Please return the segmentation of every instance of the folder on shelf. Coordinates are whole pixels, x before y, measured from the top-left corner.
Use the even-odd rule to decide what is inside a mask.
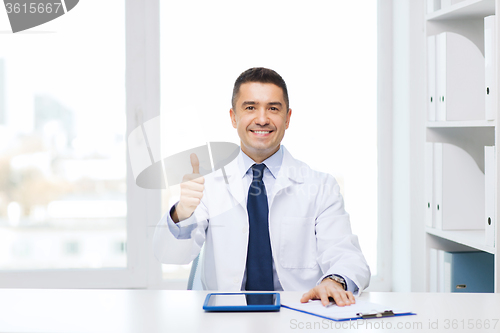
[[[485,101],[483,89],[485,80],[485,65],[484,58],[481,51],[472,41],[461,35],[450,32],[444,32],[436,36],[436,89],[437,93],[436,120],[441,121],[480,120],[484,119],[484,105]]]
[[[427,81],[428,94],[427,99],[427,108],[428,112],[427,119],[430,121],[435,121],[436,119],[436,63],[436,37],[433,35],[427,37],[428,41],[427,42]]]
[[[451,7],[451,6],[465,0],[440,0],[442,10],[443,9],[445,9]]]
[[[427,13],[431,13],[440,9],[441,7],[441,0],[427,0],[427,4],[426,9],[427,7]]]
[[[496,165],[495,146],[485,146],[485,217],[484,221],[485,229],[485,244],[488,246],[495,247],[496,223],[496,217],[495,210],[496,198],[495,194],[496,182]]]
[[[434,264],[430,268],[430,280],[431,284],[435,289],[430,291],[441,292],[445,292],[445,278],[444,265],[445,251],[431,248],[430,250],[431,260],[431,265]]]
[[[495,14],[484,18],[484,39],[485,61],[485,114],[486,120],[494,120],[496,117],[496,86],[495,82],[496,66],[496,46],[495,39],[496,41]]]
[[[341,307],[334,305],[327,307],[322,305],[321,301],[317,300],[306,303],[293,303],[286,305],[282,303],[282,307],[301,312],[322,318],[337,321],[344,321],[362,319],[370,319],[399,316],[416,315],[410,311],[402,310],[396,310],[386,306],[379,304],[357,299],[355,304],[347,306]]]
[[[425,204],[424,202],[426,211],[425,216],[426,226],[434,227],[433,222],[433,207],[434,205],[433,198],[433,142],[426,142],[425,147]]]
[[[438,292],[438,250],[430,247],[429,252],[429,263],[428,267],[429,275],[429,286],[428,290],[431,292]]]
[[[474,159],[466,152],[457,146],[445,143],[434,143],[434,197],[434,205],[435,227],[443,230],[465,230],[484,229],[485,201],[485,178],[483,173],[479,168]]]
[[[445,292],[460,292],[483,293],[494,293],[494,257],[492,254],[480,251],[475,252],[444,252],[444,278]]]

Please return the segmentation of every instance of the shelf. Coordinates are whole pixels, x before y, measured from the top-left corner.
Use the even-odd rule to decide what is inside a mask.
[[[438,10],[434,12],[430,13],[426,16],[427,21],[442,20],[465,19],[483,18],[484,17],[495,14],[495,0],[464,0],[447,8]]]
[[[460,244],[486,252],[493,254],[495,254],[495,248],[485,245],[485,233],[484,229],[476,230],[442,230],[429,227],[426,227],[426,232],[435,236]]]
[[[489,121],[483,120],[477,120],[475,121],[428,121],[426,125],[429,128],[457,128],[478,127],[495,127],[495,121],[493,120]]]
[[[465,121],[463,122],[435,122],[434,126],[429,126],[429,121],[426,130],[426,142],[436,142],[452,144],[461,148],[471,155],[476,162],[479,168],[484,172],[484,146],[495,146],[495,126],[491,125],[485,126],[477,126],[479,123],[486,123],[486,121],[472,122],[474,121]],[[476,124],[476,127],[471,125]]]

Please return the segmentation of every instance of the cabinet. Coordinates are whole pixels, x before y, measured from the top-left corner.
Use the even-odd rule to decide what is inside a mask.
[[[460,1],[428,0],[426,4],[425,28],[427,101],[422,116],[426,117],[425,168],[425,199],[421,207],[425,210],[425,227],[426,287],[427,291],[435,290],[437,276],[436,261],[440,261],[435,251],[459,252],[482,251],[493,255],[494,291],[500,293],[500,255],[498,251],[500,236],[498,224],[499,185],[498,181],[499,159],[497,147],[500,143],[500,137],[497,129],[499,116],[498,89],[499,35],[496,8],[500,8],[500,0],[464,0]]]

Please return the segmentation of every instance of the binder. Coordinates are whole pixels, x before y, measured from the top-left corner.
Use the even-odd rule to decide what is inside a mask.
[[[484,114],[485,100],[483,90],[485,79],[485,62],[482,53],[474,43],[462,35],[450,32],[444,32],[436,36],[436,89],[437,93],[436,120],[441,121],[480,120],[485,118]]]
[[[441,0],[441,8],[444,9],[451,7],[451,6],[465,0]]]
[[[438,250],[430,247],[429,252],[429,291],[432,292],[438,292]]]
[[[426,9],[427,7],[427,13],[431,13],[440,9],[441,7],[441,0],[427,0],[427,4]]]
[[[488,246],[495,247],[496,223],[496,214],[495,210],[496,196],[495,190],[496,184],[496,165],[495,146],[485,146],[485,217],[484,221],[485,229],[485,244]]]
[[[427,76],[428,80],[427,85],[428,89],[427,104],[428,113],[427,117],[428,121],[435,121],[436,119],[436,63],[436,37],[433,35],[426,38],[428,39],[427,46]]]
[[[485,120],[494,120],[496,117],[496,86],[495,82],[496,64],[496,43],[495,14],[484,18],[484,37],[485,59]]]
[[[485,203],[485,177],[483,173],[479,168],[473,158],[466,152],[457,146],[445,143],[434,143],[434,201],[435,227],[444,230],[473,230],[484,229]]]
[[[441,230],[443,225],[442,220],[442,201],[443,181],[442,177],[443,171],[443,158],[442,154],[443,150],[443,143],[434,143],[433,150],[433,189],[433,207],[434,227]]]
[[[424,169],[425,175],[425,203],[424,201],[426,211],[425,216],[426,226],[430,227],[434,227],[433,222],[433,208],[434,204],[433,197],[433,142],[426,142],[425,147],[425,171]]]
[[[333,305],[329,307],[326,307],[322,305],[321,301],[317,300],[306,303],[295,303],[287,305],[283,304],[281,306],[292,310],[335,321],[345,321],[361,319],[374,319],[379,318],[412,315],[416,315],[413,312],[405,310],[396,310],[380,304],[368,302],[368,301],[357,299],[356,303],[348,306],[340,307]]]
[[[492,254],[480,251],[475,252],[444,252],[445,280],[445,292],[458,292],[462,293],[466,292],[477,293],[494,293],[494,257]]]
[[[441,250],[437,250],[437,286],[438,292],[444,292],[445,290],[445,269],[444,265],[445,259],[445,251]]]

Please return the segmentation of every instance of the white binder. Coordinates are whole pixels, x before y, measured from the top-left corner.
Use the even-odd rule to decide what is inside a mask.
[[[437,274],[438,272],[437,281],[437,286],[438,292],[445,292],[446,287],[445,284],[445,264],[444,266],[445,260],[445,251],[441,250],[437,250]]]
[[[486,146],[485,149],[485,217],[484,221],[485,229],[485,242],[487,246],[495,247],[496,222],[495,204],[496,200],[495,192],[496,182],[496,169],[495,146]]]
[[[445,230],[471,230],[484,229],[485,203],[485,179],[484,175],[472,157],[462,149],[456,146],[445,143],[435,143],[434,150],[434,198],[435,202],[434,207],[436,227]]]
[[[473,42],[461,35],[449,32],[444,32],[436,36],[436,87],[437,93],[436,120],[441,121],[478,120],[484,119],[484,106],[485,100],[484,95],[485,69],[484,58],[481,52]]]
[[[434,227],[433,222],[433,208],[434,204],[433,199],[433,142],[426,142],[425,147],[425,199],[426,214],[425,215],[426,226]]]
[[[433,207],[434,227],[438,229],[442,229],[443,222],[442,209],[442,202],[443,194],[442,196],[443,184],[442,174],[443,164],[443,158],[442,154],[443,150],[443,143],[435,143],[433,147],[433,186]]]
[[[427,0],[427,4],[426,9],[427,7],[427,13],[431,13],[440,9],[441,9],[441,0]]]
[[[485,116],[486,120],[494,120],[496,117],[496,86],[495,82],[496,62],[495,28],[495,14],[484,18],[484,36],[485,58]]]
[[[430,248],[429,251],[429,291],[432,292],[438,292],[438,250],[434,248]]]
[[[441,5],[441,8],[444,9],[445,9],[462,1],[465,1],[463,0],[442,0],[440,1]]]
[[[427,108],[428,112],[427,119],[430,121],[435,121],[436,119],[436,63],[436,37],[433,35],[428,37],[427,48],[427,70],[428,74],[427,76],[428,80],[427,85],[428,89],[427,104]]]

